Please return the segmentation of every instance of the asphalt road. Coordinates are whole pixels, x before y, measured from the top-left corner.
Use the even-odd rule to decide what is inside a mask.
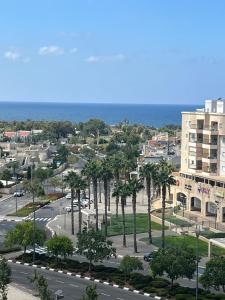
[[[16,211],[16,197],[12,196],[10,198],[3,200],[0,203],[0,216],[5,216],[10,213],[12,213]],[[30,194],[28,193],[25,194],[25,195],[21,197],[17,197],[17,201],[18,209],[21,208],[28,203],[32,201],[32,198]]]
[[[49,287],[54,293],[59,289],[63,291],[64,297],[65,300],[80,300],[85,290],[86,286],[93,283],[85,279],[82,279],[75,277],[46,270],[38,269],[38,273],[43,274],[48,281]],[[154,299],[152,298],[137,294],[117,288],[98,283],[97,286],[97,290],[100,295],[99,298],[101,300],[109,299],[118,300],[129,300]],[[34,275],[34,268],[32,267],[10,263],[12,271],[12,282],[13,282],[22,286],[29,290],[33,290],[33,286],[28,279]]]

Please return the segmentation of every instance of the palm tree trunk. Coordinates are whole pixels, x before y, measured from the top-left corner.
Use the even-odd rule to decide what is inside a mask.
[[[88,206],[90,210],[91,200],[91,185],[90,178],[88,178],[88,199],[89,197],[88,202]]]
[[[93,179],[94,196],[95,209],[96,213],[96,230],[98,230],[98,201],[97,197],[98,199],[97,194],[97,179]]]
[[[136,230],[136,192],[133,192],[132,198],[133,212],[133,237],[134,241],[133,239],[134,243],[134,253],[135,253],[139,252],[137,250],[137,245]]]
[[[71,234],[74,235],[74,212],[73,208],[74,194],[74,189],[71,189]]]
[[[77,190],[78,202],[79,216],[79,221],[78,219],[79,223],[79,233],[81,233],[82,221],[81,206],[80,194],[80,190]]]
[[[105,237],[107,237],[107,228],[108,222],[107,218],[108,220],[107,215],[107,209],[108,193],[108,182],[105,178],[104,183],[104,195],[105,205],[104,210],[105,208],[105,218],[104,216],[105,222]]]
[[[118,210],[119,200],[119,196],[116,196],[116,217],[118,217]],[[118,184],[119,180],[119,174],[117,174],[116,179],[116,184]]]
[[[122,216],[123,232],[123,247],[126,247],[126,232],[125,217],[125,200],[122,196],[121,198],[121,204]]]
[[[101,200],[101,180],[99,180],[99,203],[103,202]]]
[[[166,187],[167,186],[163,185],[162,190],[162,247],[164,250],[165,246],[165,210],[166,194]]]
[[[108,211],[110,211],[111,207],[110,206],[111,202],[110,201],[110,192],[111,194],[110,187],[110,179],[107,183],[108,187],[107,186],[108,191],[107,195],[108,193],[107,197],[108,196],[107,202],[108,206]]]
[[[151,178],[146,178],[146,186],[147,190],[148,206],[148,230],[149,244],[152,244],[152,234],[151,217]]]

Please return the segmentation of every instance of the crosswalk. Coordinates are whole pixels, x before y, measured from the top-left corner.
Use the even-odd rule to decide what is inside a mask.
[[[53,218],[47,218],[49,217],[43,218],[37,217],[36,216],[35,221],[44,222],[48,222]],[[28,220],[33,221],[34,219],[34,217],[32,216],[28,216],[30,217],[26,217],[22,220]]]
[[[43,247],[37,246],[35,248],[35,253],[41,254],[44,255],[42,254],[46,255],[47,253],[47,247]],[[33,249],[32,248],[28,248],[26,251],[26,253],[32,253],[33,251]]]

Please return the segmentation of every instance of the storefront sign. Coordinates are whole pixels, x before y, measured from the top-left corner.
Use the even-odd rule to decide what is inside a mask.
[[[208,188],[202,187],[200,184],[198,187],[198,191],[199,193],[203,193],[209,195],[210,193],[210,189]]]
[[[224,198],[224,192],[220,191],[217,191],[213,194],[217,197]]]

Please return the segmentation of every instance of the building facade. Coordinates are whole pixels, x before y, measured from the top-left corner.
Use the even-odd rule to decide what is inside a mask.
[[[181,147],[181,169],[179,173],[175,175],[176,181],[176,185],[172,189],[174,205],[181,205],[185,211],[199,216],[203,218],[215,217],[215,223],[225,223],[225,100],[217,99],[219,100],[206,100],[204,109],[198,109],[194,112],[182,112],[182,124]]]

